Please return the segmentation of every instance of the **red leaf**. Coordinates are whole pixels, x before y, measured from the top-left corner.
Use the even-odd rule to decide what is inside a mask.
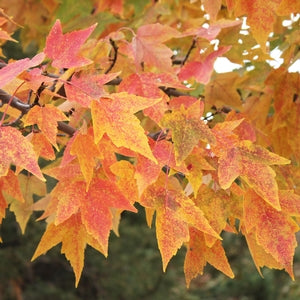
[[[44,59],[45,55],[43,52],[36,55],[36,56],[31,59],[27,58],[22,59],[15,62],[11,63],[0,69],[0,88],[4,87],[7,84],[24,71],[35,66],[41,64]]]
[[[0,176],[6,175],[8,171],[10,164],[12,163],[19,167],[23,168],[30,172],[36,176],[41,180],[45,180],[37,163],[37,159],[32,145],[17,129],[10,127],[0,127]]]
[[[69,82],[64,85],[68,101],[74,101],[78,103],[84,107],[88,107],[93,99],[98,99],[106,94],[103,87],[105,83],[106,83],[117,77],[120,73],[115,73],[95,75],[83,74],[79,73],[73,75],[70,84]]]
[[[187,246],[188,248],[185,259],[184,266],[184,271],[187,285],[189,288],[190,282],[193,278],[195,278],[198,274],[203,275],[203,270],[207,262],[231,278],[235,277],[229,264],[224,250],[222,246],[221,241],[217,240],[212,246],[213,247],[208,247],[205,242],[205,237],[203,233],[199,231],[194,228],[190,228],[190,240]]]
[[[43,107],[36,105],[31,109],[26,116],[24,123],[25,126],[37,124],[40,130],[54,147],[58,149],[56,142],[56,137],[58,129],[57,128],[57,122],[60,121],[69,120],[58,108],[51,104],[47,104]]]
[[[179,37],[180,33],[176,30],[166,25],[162,25],[158,23],[154,24],[149,24],[139,27],[136,35],[133,39],[131,44],[135,59],[137,69],[140,69],[140,65],[143,61],[151,66],[154,66],[161,70],[169,72],[173,69],[171,67],[172,65],[171,58],[173,54],[172,50],[165,45],[163,43],[169,39]]]
[[[136,210],[129,201],[123,194],[114,182],[97,178],[92,180],[88,191],[86,191],[86,184],[84,181],[76,180],[72,181],[72,183],[69,178],[63,181],[60,181],[51,194],[59,199],[55,221],[55,224],[58,225],[65,221],[80,210],[82,222],[84,225],[88,233],[94,237],[102,247],[105,254],[107,253],[109,232],[112,228],[112,215],[109,208],[114,208],[133,211],[136,212]]]
[[[268,253],[287,271],[292,278],[294,278],[292,267],[295,248],[297,244],[295,233],[300,229],[292,218],[285,214],[276,210],[265,202],[265,201],[252,190],[248,190],[245,194],[244,208],[245,222],[245,228],[248,233],[254,232],[256,237],[256,242]],[[261,262],[257,262],[258,266],[260,266]]]
[[[216,58],[221,56],[225,53],[232,47],[228,46],[225,46],[227,47],[220,47],[218,50],[211,53],[203,59],[202,60],[199,56],[199,60],[186,63],[181,69],[178,76],[180,80],[186,80],[192,77],[193,77],[200,83],[206,84],[209,83],[210,78],[213,71],[214,63],[216,59]]]
[[[52,65],[58,68],[65,68],[80,67],[92,63],[90,60],[80,56],[79,53],[80,48],[93,31],[98,24],[95,24],[91,26],[84,30],[74,31],[70,33],[63,34],[61,25],[60,20],[56,20],[47,38],[46,42],[46,46],[44,51],[47,56],[53,60]]]

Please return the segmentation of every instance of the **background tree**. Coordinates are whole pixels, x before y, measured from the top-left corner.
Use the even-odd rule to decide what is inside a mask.
[[[47,226],[33,255],[33,260],[59,243],[75,274],[75,286],[79,283],[84,263],[84,252],[87,244],[107,257],[111,230],[118,236],[120,217],[144,212],[147,225],[154,228],[164,271],[179,248],[184,258],[183,266],[187,287],[208,263],[232,279],[235,275],[223,247],[236,234],[244,236],[258,272],[264,267],[283,269],[294,279],[293,263],[300,210],[299,201],[299,73],[293,72],[299,58],[299,2],[290,0],[274,1],[120,1],[51,1],[22,1],[14,5],[9,1],[1,4],[1,39],[5,41],[20,37],[23,54],[29,57],[3,61],[0,72],[1,123],[0,132],[0,181],[2,194],[0,198],[1,218],[5,218],[7,206],[14,214],[23,234],[30,218],[40,212],[38,220],[46,219]],[[222,56],[241,66],[234,71],[225,73],[214,73],[214,62]],[[281,51],[282,65],[275,70],[268,61],[274,48]],[[8,43],[3,45],[2,56],[11,57]],[[22,294],[20,285],[13,281],[15,294]],[[151,293],[155,286],[141,288]]]

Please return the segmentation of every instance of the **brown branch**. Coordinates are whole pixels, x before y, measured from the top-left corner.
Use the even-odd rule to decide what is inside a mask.
[[[104,73],[107,74],[112,70],[116,62],[118,54],[118,48],[115,42],[111,39],[109,39],[111,45],[114,50],[114,55],[112,59],[111,60],[111,65],[109,67]]]
[[[2,103],[9,103],[10,99],[12,98],[10,105],[15,108],[22,112],[24,114],[28,113],[29,109],[30,111],[31,106],[30,104],[24,103],[18,98],[14,96],[12,96],[4,91],[5,90],[0,89],[0,99]]]
[[[10,99],[12,98],[10,105],[15,108],[22,112],[22,116],[28,113],[29,111],[32,107],[32,105],[25,103],[24,103],[18,98],[14,96],[15,97],[13,97],[1,89],[0,90],[0,100],[2,103],[9,103]],[[76,129],[67,124],[63,122],[59,121],[58,124],[58,129],[71,136],[76,132]]]
[[[193,49],[196,48],[196,38],[194,38],[192,43],[186,55],[181,64],[182,67],[188,59]]]
[[[190,94],[179,91],[177,89],[173,88],[168,88],[161,86],[163,87],[159,87],[163,92],[169,96],[179,97],[180,96],[190,96]]]

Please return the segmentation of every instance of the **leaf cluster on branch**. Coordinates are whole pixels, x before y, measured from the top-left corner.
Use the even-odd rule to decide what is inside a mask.
[[[299,57],[299,24],[291,21],[289,27],[281,26],[282,21],[300,10],[299,4],[291,0],[181,1],[146,1],[143,6],[134,1],[113,0],[109,1],[86,1],[93,9],[88,12],[80,8],[81,14],[62,15],[63,5],[55,1],[42,9],[49,12],[43,20],[49,29],[44,45],[35,57],[0,63],[0,98],[1,102],[0,141],[0,218],[4,219],[7,206],[13,211],[23,232],[33,211],[44,211],[38,220],[46,219],[47,228],[33,256],[33,260],[61,242],[61,251],[70,262],[75,274],[75,284],[78,285],[84,264],[84,251],[88,244],[107,257],[111,230],[117,234],[122,211],[137,213],[136,202],[146,210],[146,223],[151,227],[155,218],[156,235],[164,272],[170,260],[183,245],[187,249],[184,265],[187,286],[209,263],[232,279],[234,275],[222,244],[222,232],[244,235],[258,272],[263,267],[283,269],[293,278],[293,258],[297,243],[295,234],[299,231],[300,202],[299,175],[300,108],[299,99],[300,75],[287,70]],[[4,6],[0,12],[1,40],[12,40],[11,34],[18,23],[25,24],[27,20]],[[241,65],[240,69],[225,73],[214,73],[214,63],[221,56]],[[270,50],[280,47],[284,64],[275,70],[265,61],[270,58]],[[46,179],[49,175],[58,181],[50,192],[46,191]],[[45,168],[40,168],[40,157],[48,162]],[[245,35],[244,23],[245,16],[250,27]],[[26,34],[39,37],[39,33],[34,30]],[[33,194],[38,195],[41,200],[33,202]],[[23,14],[30,15],[30,4]],[[86,19],[89,26],[80,27]],[[42,21],[37,16],[35,25]]]

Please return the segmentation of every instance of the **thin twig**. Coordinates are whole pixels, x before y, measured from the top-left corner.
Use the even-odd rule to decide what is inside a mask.
[[[118,53],[118,48],[115,42],[111,39],[109,39],[111,45],[114,50],[114,55],[112,59],[111,60],[111,65],[109,67],[104,73],[107,74],[111,71],[115,64],[117,59]]]
[[[42,83],[38,89],[36,93],[36,95],[33,103],[32,106],[39,105],[39,102],[40,96],[42,92],[47,86]]]
[[[169,96],[179,97],[180,96],[190,96],[190,94],[178,91],[177,89],[173,88],[168,88],[161,86],[163,87],[159,87],[163,92]]]
[[[197,42],[196,38],[194,38],[192,43],[186,55],[181,64],[182,67],[188,59],[193,49],[196,48],[196,40]]]
[[[10,102],[10,106],[19,110],[22,114],[18,119],[22,117],[24,115],[28,113],[31,108],[31,105],[26,103],[23,103],[19,98],[10,95],[1,89],[0,90],[0,101],[3,103],[8,103]],[[65,123],[59,120],[57,128],[62,131],[71,136],[76,132],[76,129]],[[10,100],[11,98],[11,103]]]

